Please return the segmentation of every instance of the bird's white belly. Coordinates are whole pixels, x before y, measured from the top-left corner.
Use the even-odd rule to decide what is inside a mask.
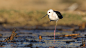
[[[59,18],[55,16],[49,16],[49,19],[52,20],[58,20]]]

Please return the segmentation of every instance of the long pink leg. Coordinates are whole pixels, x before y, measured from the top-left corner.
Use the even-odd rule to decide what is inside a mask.
[[[54,36],[54,44],[55,42],[55,37],[56,27],[55,25]]]
[[[54,45],[55,43],[55,35],[57,23],[57,20],[56,23],[54,33]]]

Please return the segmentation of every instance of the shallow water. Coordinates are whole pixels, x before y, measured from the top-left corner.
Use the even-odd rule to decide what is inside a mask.
[[[82,43],[82,37],[84,41],[85,39],[86,41],[86,35],[85,37],[86,33],[86,30],[82,31],[84,32],[78,31],[76,31],[76,33],[80,33],[79,37],[80,36],[82,36],[77,38],[69,37],[59,37],[59,35],[73,34],[73,31],[65,31],[59,30],[57,29],[55,34],[56,34],[55,44],[54,41],[54,32],[53,31],[55,30],[51,29],[53,30],[36,30],[38,29],[32,30],[24,29],[20,30],[22,29],[16,31],[18,37],[13,37],[15,38],[11,41],[9,40],[6,42],[0,42],[1,47],[0,45],[0,47],[5,48],[27,48],[25,47],[29,48],[33,47],[34,48],[38,47],[39,48],[51,48],[49,47],[54,48],[52,47],[59,48],[65,48],[70,47],[75,48],[76,47],[80,47],[80,46]],[[7,37],[11,36],[12,30],[11,32],[8,28],[8,30],[0,31],[0,34],[2,34],[1,38],[0,36],[0,41],[4,41]],[[42,38],[40,41],[39,36],[40,34],[42,37]],[[67,29],[71,27],[61,27]]]

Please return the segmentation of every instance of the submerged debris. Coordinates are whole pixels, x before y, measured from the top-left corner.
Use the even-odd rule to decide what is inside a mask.
[[[4,47],[6,46],[2,46],[6,44],[4,43],[0,43],[0,47]]]
[[[40,34],[39,36],[39,42],[43,41],[42,40],[42,36]]]
[[[13,40],[13,39],[16,35],[15,31],[16,33],[16,29],[15,28],[12,32],[11,36],[10,37],[10,41]]]
[[[65,37],[72,36],[78,36],[80,34],[72,34],[68,35],[65,35]]]
[[[79,30],[81,30],[85,29],[85,25],[86,27],[85,22],[83,22],[83,23],[79,25]]]
[[[42,36],[40,34],[39,37],[40,41],[42,38]]]
[[[77,36],[81,34],[70,34],[68,35],[60,35],[60,37],[67,37],[72,36],[70,37],[74,36]]]
[[[79,46],[84,47],[85,47],[85,42],[82,38],[82,44]]]
[[[1,42],[5,42],[9,40],[11,40],[9,41],[13,40],[13,39],[16,35],[15,31],[16,33],[16,29],[13,29],[11,36],[6,39],[3,41]]]
[[[2,37],[2,34],[0,34],[0,37]]]
[[[28,45],[23,46],[25,47],[32,47],[34,45],[30,44]]]

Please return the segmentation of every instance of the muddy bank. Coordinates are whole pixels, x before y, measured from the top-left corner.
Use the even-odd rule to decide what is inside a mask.
[[[7,31],[5,30],[10,31],[12,31],[14,28],[18,30],[54,30],[55,28],[55,26],[40,26],[36,25],[38,26],[0,26],[0,31]],[[77,25],[71,24],[73,25],[60,25],[56,26],[56,29],[62,31],[71,31],[84,30],[86,29],[86,24],[84,23]]]

